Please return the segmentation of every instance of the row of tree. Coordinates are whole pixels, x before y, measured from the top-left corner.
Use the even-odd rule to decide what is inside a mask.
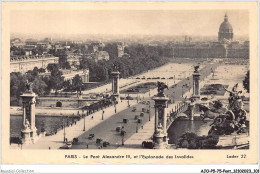
[[[83,57],[79,67],[80,69],[84,69],[88,68],[90,72],[90,81],[100,82],[107,80],[111,78],[111,73],[113,70],[113,64],[116,64],[118,66],[120,73],[120,77],[125,78],[150,70],[163,65],[168,62],[168,58],[164,58],[162,48],[158,46],[151,46],[138,44],[136,45],[131,45],[125,48],[125,53],[126,53],[123,57],[117,58],[117,50],[115,46],[111,44],[111,45],[106,47],[106,51],[108,51],[111,60],[101,60],[97,62]]]
[[[10,89],[11,105],[17,105],[19,102],[20,96],[26,89],[25,85],[27,79],[31,84],[32,82],[32,89],[38,96],[42,96],[50,94],[51,90],[55,90],[55,94],[57,94],[58,90],[65,89],[69,89],[72,91],[76,91],[80,92],[81,91],[82,81],[81,77],[77,74],[72,80],[72,85],[69,81],[65,81],[61,71],[60,72],[59,65],[57,64],[49,64],[46,69],[50,72],[50,76],[40,76],[39,74],[46,71],[43,69],[39,69],[36,67],[32,70],[31,70],[24,74],[22,74],[19,72],[12,72],[10,75]]]

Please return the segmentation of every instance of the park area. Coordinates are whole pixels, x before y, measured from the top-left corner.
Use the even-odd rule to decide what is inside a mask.
[[[202,87],[204,88],[201,88],[200,93],[202,95],[214,95],[223,96],[225,94],[226,90],[223,88],[226,88],[227,89],[229,85],[215,84],[207,84]]]
[[[145,93],[150,92],[148,91],[157,87],[157,83],[155,82],[148,82],[146,83],[138,84],[138,85],[131,87],[128,88],[120,91],[121,94],[132,94],[143,93],[141,94]]]

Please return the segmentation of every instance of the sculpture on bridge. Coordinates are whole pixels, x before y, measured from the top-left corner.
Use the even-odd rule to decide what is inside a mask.
[[[27,119],[25,120],[24,129],[26,130],[30,128],[30,124],[28,120]]]
[[[114,62],[113,67],[114,72],[115,71],[118,71],[118,67]]]
[[[26,92],[28,92],[32,93],[33,92],[32,89],[32,83],[27,80],[26,81],[25,85],[26,89]]]
[[[199,70],[199,65],[195,66],[194,67],[194,73],[199,73],[198,68]]]
[[[245,123],[246,123],[247,112],[243,109],[243,106],[242,97],[238,95],[242,93],[242,91],[237,91],[238,84],[235,84],[231,91],[230,91],[225,88],[224,88],[228,93],[229,91],[230,95],[228,99],[229,103],[227,107],[223,107],[223,104],[219,101],[214,101],[214,103],[212,107],[206,106],[198,103],[200,111],[204,111],[201,115],[203,121],[205,118],[215,119],[211,125],[212,126],[209,132],[209,135],[228,135],[234,132],[238,134],[245,132],[246,132],[246,127]]]
[[[158,95],[156,96],[161,97],[165,97],[164,93],[164,89],[167,88],[168,90],[168,87],[165,83],[161,82],[158,81],[157,83],[158,91]]]

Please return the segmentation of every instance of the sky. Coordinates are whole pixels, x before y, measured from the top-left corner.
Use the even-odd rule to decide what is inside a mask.
[[[248,35],[249,23],[249,14],[247,10],[199,10],[195,11],[187,10],[174,10],[170,11],[160,10],[115,10],[107,11],[89,10],[81,11],[77,10],[43,11],[22,10],[18,11],[12,11],[11,18],[10,29],[11,33],[30,34],[58,34],[62,35],[93,34],[111,34],[115,35],[119,34],[128,35],[186,35],[207,36],[218,35],[219,26],[223,22],[225,13],[227,13],[230,22],[233,27],[234,35]]]

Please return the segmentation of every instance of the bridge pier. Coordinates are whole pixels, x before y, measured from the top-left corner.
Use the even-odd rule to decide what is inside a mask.
[[[31,91],[26,91],[26,92],[21,95],[21,96],[23,103],[23,129],[21,130],[22,142],[24,144],[33,144],[38,140],[37,129],[35,126],[35,109],[36,97],[37,95]]]
[[[119,75],[120,73],[117,68],[114,68],[113,72],[111,72],[112,78],[113,78],[112,83],[112,94],[115,100],[118,101],[119,99]]]
[[[168,145],[167,138],[167,117],[166,113],[167,101],[170,99],[164,96],[159,96],[161,97],[156,97],[152,99],[155,101],[155,123],[153,139],[154,143],[154,148],[157,149],[166,149]]]
[[[198,70],[199,69],[195,69],[193,73],[193,91],[192,98],[193,100],[197,100],[200,99],[200,74]]]

